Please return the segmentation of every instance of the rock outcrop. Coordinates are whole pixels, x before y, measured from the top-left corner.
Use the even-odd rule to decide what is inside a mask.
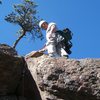
[[[28,69],[29,69],[38,86],[39,89],[42,97],[42,100],[100,100],[100,59],[82,59],[78,60],[74,59],[58,58],[51,58],[46,55],[42,55],[42,56],[35,58],[37,57],[32,57],[28,59],[27,60]]]
[[[14,49],[9,46],[4,44],[0,44],[0,100],[41,100],[41,98],[35,82],[33,78],[30,73],[30,72],[27,67],[23,57],[19,57],[17,54],[17,53]]]
[[[16,51],[8,45],[0,44],[0,100],[100,100],[100,59],[79,59],[81,60],[73,59],[67,59],[62,57],[60,58],[52,58],[42,53],[37,52],[33,52],[27,55],[27,59],[23,59],[25,58],[23,57],[18,56]]]
[[[13,56],[17,56],[18,55],[15,49],[13,48],[8,45],[4,44],[0,44],[0,52],[1,52],[7,55]]]

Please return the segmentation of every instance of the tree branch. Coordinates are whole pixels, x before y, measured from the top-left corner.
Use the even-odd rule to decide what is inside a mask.
[[[21,39],[21,37],[22,39],[24,35],[25,36],[26,31],[24,29],[23,32],[18,38],[15,42],[12,47],[15,48],[16,48],[16,46]]]

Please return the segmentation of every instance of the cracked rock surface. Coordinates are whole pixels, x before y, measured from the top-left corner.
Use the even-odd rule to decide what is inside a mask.
[[[30,72],[27,67],[26,62],[25,62],[23,57],[18,56],[16,51],[12,48],[9,46],[5,44],[0,44],[0,100],[41,100],[41,98],[38,91],[36,84],[30,73]]]
[[[41,94],[42,98],[42,100],[100,100],[100,59],[82,59],[78,60],[74,59],[58,58],[53,58],[47,56],[47,55],[43,55],[41,56],[36,58],[34,57],[29,58],[27,61],[28,69],[29,69],[37,84]]]

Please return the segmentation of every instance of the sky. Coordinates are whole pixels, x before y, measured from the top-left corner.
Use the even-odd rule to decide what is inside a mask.
[[[38,5],[39,6],[35,9],[38,11],[37,15],[48,22],[55,22],[57,25],[59,29],[63,29],[67,27],[73,32],[73,38],[72,40],[73,46],[71,49],[72,53],[70,56],[70,58],[80,59],[87,58],[100,58],[100,0],[34,0]],[[13,9],[12,5],[17,3],[21,3],[22,0],[2,0],[3,2],[1,6],[0,4],[0,43],[4,43],[9,45],[12,46],[14,42],[17,38],[19,36],[15,33],[21,28],[19,26],[9,23],[4,20],[4,17],[10,13]],[[19,55],[24,56],[28,53],[32,51],[36,51],[42,48],[46,41],[45,36],[45,31],[43,31],[44,39],[42,41],[38,39],[33,40],[31,36],[32,35],[26,35],[18,44],[16,48],[17,51]]]

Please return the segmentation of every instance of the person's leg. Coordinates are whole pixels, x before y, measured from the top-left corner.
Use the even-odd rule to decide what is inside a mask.
[[[56,46],[56,50],[57,56],[58,54],[60,58],[61,56],[61,49],[60,45],[58,45]]]
[[[47,46],[47,50],[50,57],[54,57],[56,55],[54,55],[56,51],[54,43],[49,43]]]
[[[68,54],[62,47],[61,49],[61,56],[64,57],[68,58]]]
[[[58,44],[57,47],[58,52],[61,57],[65,57],[68,58],[68,54],[65,50],[65,48],[64,50],[65,46],[64,42],[62,42]]]
[[[47,50],[50,57],[60,57],[60,55],[58,54],[56,46],[54,42],[51,43],[50,42],[48,46],[47,44]]]

